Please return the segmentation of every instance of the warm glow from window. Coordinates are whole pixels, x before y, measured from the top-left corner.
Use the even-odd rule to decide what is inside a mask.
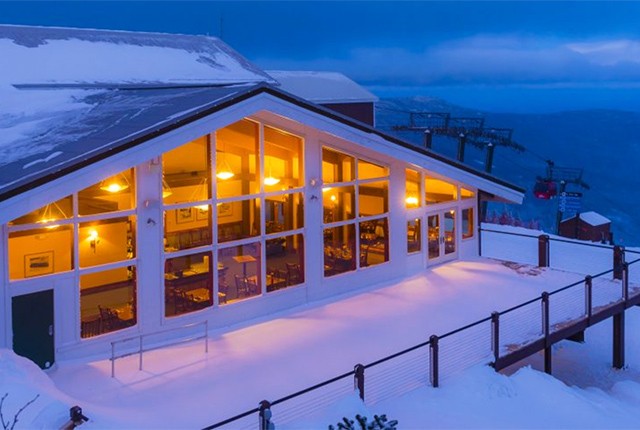
[[[405,201],[406,201],[407,205],[414,206],[418,206],[419,202],[418,198],[414,196],[411,196],[407,197]]]
[[[268,178],[267,176],[264,180],[265,185],[270,186],[272,186],[278,184],[280,181],[280,179],[270,176]]]
[[[231,179],[234,175],[234,173],[229,170],[221,170],[223,171],[219,171],[216,175],[217,178],[221,180],[226,180]]]

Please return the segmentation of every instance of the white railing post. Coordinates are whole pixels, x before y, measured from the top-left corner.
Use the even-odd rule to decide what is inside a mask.
[[[139,370],[141,371],[143,368],[143,335],[140,335],[139,338]]]
[[[205,342],[205,353],[208,354],[208,320],[205,320],[205,338],[204,336]]]
[[[111,342],[111,376],[112,378],[115,377],[115,343],[113,342]]]

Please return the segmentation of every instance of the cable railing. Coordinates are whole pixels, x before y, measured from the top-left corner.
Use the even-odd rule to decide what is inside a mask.
[[[111,364],[111,378],[115,377],[115,363],[117,359],[123,358],[138,354],[138,370],[143,370],[143,357],[144,353],[174,345],[190,342],[195,340],[204,339],[204,347],[205,353],[208,353],[208,320],[202,322],[189,324],[151,333],[139,335],[117,340],[111,342],[111,354],[110,358]],[[151,337],[163,335],[174,332],[187,330],[199,326],[204,326],[203,334],[196,334],[177,340],[172,339],[170,342],[159,342],[154,346],[144,346],[144,340]],[[116,345],[121,344],[133,344],[135,340],[135,347],[128,347],[125,351],[116,354]]]
[[[609,269],[540,296],[439,336],[433,335],[428,340],[365,365],[359,364],[351,371],[271,402],[263,401],[259,407],[207,427],[206,429],[222,428],[229,425],[233,428],[251,428],[268,429],[271,424],[279,425],[305,419],[329,406],[340,398],[355,392],[365,404],[375,404],[425,386],[437,387],[441,381],[478,364],[492,364],[498,371],[564,338],[553,340],[553,336],[569,329],[585,329],[592,318],[619,305],[631,305],[631,298],[640,304],[640,282],[634,284],[631,279],[640,279],[640,258],[629,263],[623,263],[621,268]]]
[[[482,235],[497,236],[509,236],[509,247],[504,247],[501,240],[483,240],[480,251],[482,256],[507,261],[551,268],[585,274],[593,273],[595,271],[605,271],[611,267],[611,261],[616,259],[623,251],[633,255],[640,255],[640,250],[626,249],[622,246],[588,242],[576,239],[562,238],[545,234],[536,235],[531,233],[514,232],[495,229],[483,224],[479,229]],[[576,253],[576,246],[581,247],[581,251]]]

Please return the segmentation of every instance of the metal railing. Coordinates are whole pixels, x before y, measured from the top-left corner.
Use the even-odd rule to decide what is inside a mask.
[[[540,296],[439,336],[433,335],[428,340],[365,365],[357,364],[353,370],[271,402],[263,400],[260,406],[209,426],[204,429],[216,429],[232,424],[234,429],[247,428],[256,428],[256,412],[259,430],[269,429],[270,423],[285,424],[304,417],[327,406],[341,397],[355,391],[366,404],[374,404],[392,397],[401,395],[422,386],[439,386],[440,381],[475,365],[491,363],[495,365],[508,354],[518,351],[559,331],[578,320],[588,318],[605,308],[640,295],[640,259],[623,264],[622,279],[616,279],[617,273],[616,268],[599,273]]]
[[[115,363],[116,359],[124,358],[135,354],[139,354],[139,371],[143,370],[143,356],[144,352],[148,352],[169,346],[190,342],[195,340],[204,339],[205,353],[208,353],[208,320],[202,322],[194,323],[146,334],[139,335],[117,340],[111,342],[111,377],[115,377]],[[161,344],[145,348],[143,339],[151,337],[188,329],[193,328],[198,326],[204,326],[204,330],[203,334],[191,336],[177,340],[173,339],[169,343],[164,342]],[[128,343],[137,340],[137,350],[129,350],[116,355],[116,345]]]

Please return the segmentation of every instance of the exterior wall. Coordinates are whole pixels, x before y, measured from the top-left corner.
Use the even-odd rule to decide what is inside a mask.
[[[425,269],[428,265],[427,258],[426,214],[438,209],[473,207],[476,227],[477,215],[476,198],[406,211],[405,206],[405,169],[409,167],[426,172],[424,167],[415,165],[368,147],[323,131],[311,125],[263,112],[253,115],[257,119],[303,138],[305,159],[304,218],[306,283],[221,307],[208,308],[173,318],[164,318],[164,284],[161,165],[158,155],[256,112],[245,109],[232,109],[224,116],[170,133],[125,154],[120,154],[87,170],[70,175],[75,177],[51,185],[28,198],[28,206],[12,214],[12,219],[44,205],[51,200],[67,195],[132,166],[136,167],[137,188],[137,234],[138,252],[135,260],[138,272],[137,299],[138,307],[137,324],[133,327],[92,338],[81,339],[79,332],[80,312],[78,303],[80,299],[77,275],[71,272],[9,283],[6,252],[8,241],[7,224],[2,225],[2,245],[0,249],[1,279],[0,309],[4,309],[4,329],[0,336],[0,345],[8,346],[11,342],[11,319],[10,304],[12,296],[51,288],[55,290],[56,351],[58,359],[96,353],[106,354],[110,346],[108,342],[144,333],[150,333],[207,319],[212,327],[222,327],[304,304],[310,301],[355,291],[373,285],[397,280]],[[326,278],[323,271],[323,255],[321,159],[323,145],[387,165],[389,169],[389,262]],[[416,216],[423,218],[421,233],[422,251],[408,256],[406,220]],[[457,251],[453,258],[467,258],[477,255],[477,230],[471,239],[461,240],[462,219],[459,214],[456,218]],[[461,183],[476,193],[477,189]],[[218,260],[214,257],[214,268]]]
[[[359,103],[326,103],[321,105],[336,111],[342,114],[375,127],[375,110],[373,102],[363,102]]]
[[[598,226],[593,226],[576,217],[573,217],[560,223],[559,234],[562,236],[582,240],[586,240],[598,242],[609,239],[610,231],[610,223],[605,224]]]

